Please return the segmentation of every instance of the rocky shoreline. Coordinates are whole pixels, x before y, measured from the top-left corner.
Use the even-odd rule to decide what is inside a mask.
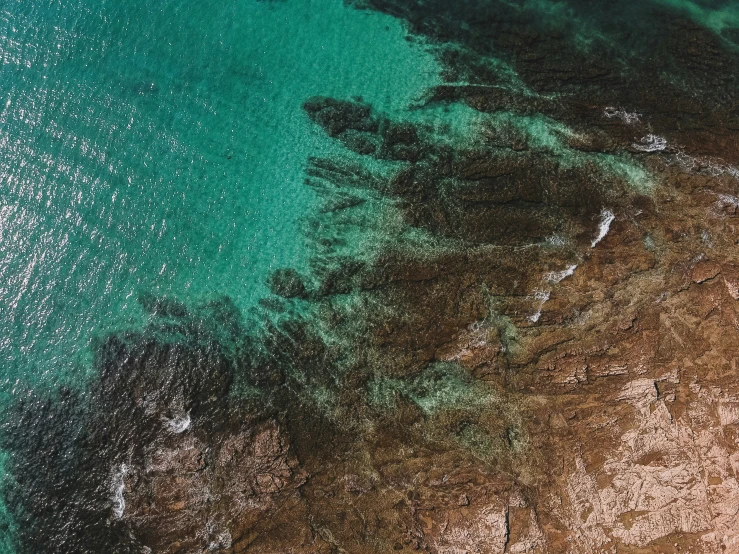
[[[311,98],[303,105],[307,117],[347,149],[345,157],[309,159],[305,180],[325,201],[319,212],[306,218],[305,231],[315,249],[310,275],[283,267],[268,281],[274,296],[251,314],[240,314],[227,298],[189,307],[172,299],[141,297],[141,306],[152,315],[147,329],[107,337],[97,348],[98,379],[83,393],[62,390],[53,398],[30,397],[17,405],[2,430],[2,447],[12,452],[15,484],[5,492],[22,528],[20,552],[315,553],[418,551],[437,553],[603,553],[739,552],[739,373],[739,267],[738,263],[739,119],[736,94],[739,60],[730,40],[663,6],[640,7],[652,34],[630,33],[576,2],[568,4],[594,38],[500,1],[459,10],[447,2],[363,0],[360,8],[380,10],[401,18],[440,55],[447,83],[429,92],[425,107],[463,105],[487,117],[459,145],[418,121],[395,121],[359,99]],[[502,82],[498,63],[510,67],[517,79]]]

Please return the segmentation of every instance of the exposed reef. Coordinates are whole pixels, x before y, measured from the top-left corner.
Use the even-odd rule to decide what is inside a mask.
[[[406,121],[379,112],[361,99],[310,98],[303,104],[306,116],[345,149],[343,155],[308,159],[305,178],[323,202],[304,222],[313,253],[309,269],[279,268],[267,281],[273,296],[245,315],[226,298],[188,306],[173,299],[142,295],[140,302],[150,321],[144,329],[110,334],[96,344],[95,377],[85,391],[64,390],[46,397],[21,394],[0,435],[14,481],[5,494],[19,522],[19,552],[88,553],[377,553],[415,551],[436,553],[602,553],[739,552],[739,377],[739,264],[739,184],[736,91],[739,64],[730,33],[720,34],[659,3],[641,3],[635,31],[627,32],[620,14],[576,2],[552,4],[547,18],[529,3],[363,0],[361,6],[398,16],[440,56],[446,79]],[[431,124],[422,114],[440,108],[469,110],[477,116],[460,137]]]

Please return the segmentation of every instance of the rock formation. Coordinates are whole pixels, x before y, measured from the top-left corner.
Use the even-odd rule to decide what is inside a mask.
[[[532,2],[449,3],[445,1],[363,0],[360,6],[402,17],[443,61],[446,82],[429,93],[422,108],[463,105],[486,117],[460,142],[442,136],[421,119],[398,121],[359,99],[311,98],[303,105],[307,117],[347,149],[345,157],[309,159],[305,179],[325,203],[304,225],[315,251],[309,275],[282,267],[268,281],[274,295],[251,314],[240,314],[227,299],[191,307],[166,298],[141,297],[152,323],[145,329],[112,335],[97,346],[96,376],[85,395],[69,391],[19,402],[2,435],[3,446],[14,453],[15,486],[6,493],[19,518],[28,517],[19,545],[25,552],[288,553],[633,553],[739,553],[739,264],[736,259],[739,238],[739,114],[736,97],[739,63],[734,42],[660,3],[639,3],[634,33],[625,30],[624,15],[571,0],[566,18],[535,16]]]

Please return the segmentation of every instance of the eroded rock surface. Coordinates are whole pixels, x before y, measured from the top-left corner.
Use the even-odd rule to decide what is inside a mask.
[[[479,114],[481,123],[455,142],[422,121],[397,121],[360,99],[311,98],[304,103],[305,115],[347,151],[346,157],[308,159],[305,179],[324,202],[318,213],[306,216],[305,233],[314,248],[309,271],[278,268],[268,282],[274,296],[243,315],[226,299],[189,307],[173,299],[141,295],[151,325],[135,332],[115,333],[96,346],[96,375],[85,394],[68,391],[20,400],[2,435],[16,483],[6,494],[22,526],[20,551],[69,553],[344,553],[429,552],[435,554],[492,553],[739,553],[739,264],[739,157],[736,95],[739,67],[730,32],[716,33],[663,3],[632,3],[641,20],[624,27],[624,13],[575,1],[557,3],[543,19],[532,3],[365,0],[360,5],[401,17],[443,62],[445,83],[430,92],[419,109],[463,105]]]

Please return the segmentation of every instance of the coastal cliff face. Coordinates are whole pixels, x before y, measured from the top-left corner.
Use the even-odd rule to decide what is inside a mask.
[[[535,3],[366,1],[357,6],[396,15],[440,57],[447,82],[430,92],[419,110],[456,110],[467,119],[461,134],[422,119],[398,121],[359,99],[312,97],[304,103],[305,115],[345,150],[341,156],[308,160],[305,180],[325,202],[318,213],[306,216],[305,231],[315,249],[310,274],[281,268],[268,281],[274,295],[252,314],[240,314],[227,299],[191,307],[166,298],[140,298],[152,321],[147,329],[110,336],[97,349],[98,378],[84,395],[68,391],[19,403],[2,441],[14,455],[14,486],[8,493],[26,524],[19,540],[26,552],[285,553],[604,553],[739,552],[739,98],[739,50],[729,25],[719,33],[686,11],[658,2],[633,3],[640,18],[627,30],[624,15],[575,2],[551,5],[559,11],[536,15]]]

